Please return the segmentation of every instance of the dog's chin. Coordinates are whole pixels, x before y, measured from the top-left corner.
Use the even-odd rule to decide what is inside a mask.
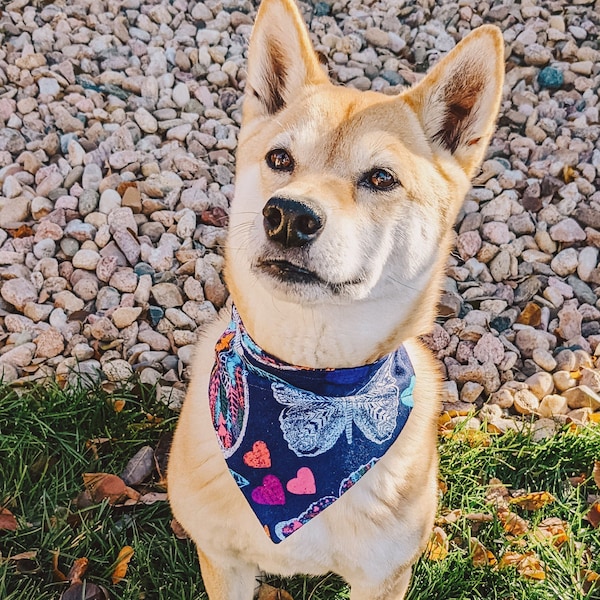
[[[353,280],[337,282],[326,279],[318,273],[310,269],[285,260],[264,259],[256,262],[252,269],[259,280],[264,285],[275,295],[289,301],[299,301],[303,303],[316,303],[325,301],[337,303],[359,298],[363,293],[368,284],[363,280],[358,278]]]

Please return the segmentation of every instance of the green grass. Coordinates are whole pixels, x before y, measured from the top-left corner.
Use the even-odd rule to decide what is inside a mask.
[[[72,502],[83,489],[82,474],[88,472],[120,473],[133,454],[144,445],[154,446],[173,429],[176,420],[164,405],[156,404],[154,391],[136,385],[111,395],[100,388],[63,390],[54,385],[16,390],[0,385],[0,504],[16,515],[20,529],[0,532],[0,600],[56,600],[66,585],[53,581],[52,552],[60,551],[59,568],[66,573],[76,557],[87,557],[90,562],[86,578],[107,588],[112,598],[127,600],[197,599],[205,598],[192,543],[175,539],[171,531],[169,507],[163,501],[149,506],[111,507],[104,502],[79,511]],[[441,477],[448,488],[440,502],[440,511],[495,512],[484,500],[488,481],[495,476],[512,490],[549,491],[557,501],[531,513],[514,510],[529,521],[532,530],[541,519],[555,515],[568,523],[569,540],[559,549],[525,534],[520,541],[523,550],[535,551],[546,566],[546,580],[528,581],[513,568],[473,567],[467,541],[474,535],[499,559],[506,550],[515,549],[515,540],[510,540],[499,521],[478,524],[460,517],[455,524],[443,526],[450,539],[448,555],[442,561],[419,560],[407,599],[468,600],[577,600],[600,598],[600,590],[582,591],[578,583],[581,567],[600,572],[600,534],[583,518],[588,509],[587,496],[599,492],[590,475],[594,460],[600,459],[600,426],[576,432],[567,432],[535,444],[527,436],[514,434],[486,438],[490,444],[472,445],[460,432],[440,441]],[[330,600],[348,598],[348,590],[340,579],[332,575],[324,578],[267,579],[270,584],[285,588],[295,599]],[[119,550],[127,544],[136,550],[124,581],[114,586],[110,578]],[[36,551],[36,574],[22,573],[8,557],[27,551]],[[88,445],[89,439],[108,438],[95,455]],[[586,473],[585,483],[574,488],[567,477]],[[125,408],[117,413],[112,406],[115,399],[125,399]],[[160,419],[148,420],[148,413]]]

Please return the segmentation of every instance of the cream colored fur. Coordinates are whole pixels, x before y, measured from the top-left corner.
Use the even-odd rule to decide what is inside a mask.
[[[316,58],[301,16],[292,0],[262,0],[250,46],[244,117],[237,157],[236,195],[232,207],[226,258],[226,276],[231,295],[252,338],[267,351],[288,363],[315,368],[355,366],[370,363],[404,344],[416,370],[415,406],[404,430],[378,464],[325,512],[278,545],[269,540],[228,471],[212,427],[207,397],[208,382],[214,359],[214,346],[230,319],[226,312],[204,332],[194,357],[193,376],[175,435],[168,472],[169,497],[174,514],[198,546],[202,575],[211,600],[250,600],[260,571],[280,574],[337,572],[351,584],[352,599],[403,599],[410,580],[410,568],[424,548],[430,534],[437,501],[436,431],[440,377],[430,354],[415,337],[431,329],[439,293],[439,282],[449,250],[452,225],[491,136],[499,105],[503,79],[503,43],[500,31],[487,25],[471,34],[433,68],[420,84],[394,97],[333,86]],[[281,248],[266,236],[262,212],[265,203],[274,196],[312,202],[326,218],[320,235],[304,248]],[[265,258],[286,260],[318,276],[320,283],[291,282],[260,267]],[[396,177],[399,185],[383,193],[360,183],[373,168],[384,168]],[[284,148],[295,160],[292,172],[273,171],[264,159],[271,150]]]

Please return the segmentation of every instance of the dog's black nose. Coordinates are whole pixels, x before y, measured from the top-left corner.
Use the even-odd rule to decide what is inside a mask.
[[[262,211],[264,218],[264,227],[267,235],[271,240],[279,243],[285,247],[299,247],[309,243],[319,235],[325,223],[325,216],[317,211],[315,207],[303,202],[273,196],[266,204]]]

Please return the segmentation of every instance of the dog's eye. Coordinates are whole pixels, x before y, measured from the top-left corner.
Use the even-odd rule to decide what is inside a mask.
[[[398,183],[397,179],[392,173],[385,169],[381,168],[375,168],[364,175],[360,183],[369,188],[376,191],[388,191],[395,187]]]
[[[294,168],[294,161],[290,154],[285,149],[276,149],[269,151],[265,158],[268,166],[273,170],[280,171],[291,172]]]

